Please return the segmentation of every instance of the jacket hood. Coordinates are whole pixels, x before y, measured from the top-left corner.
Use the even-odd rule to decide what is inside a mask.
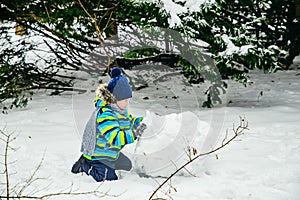
[[[115,101],[115,99],[113,95],[107,88],[107,84],[100,84],[97,89],[96,92],[95,106],[96,104],[97,106],[97,101],[101,100],[102,101],[108,104],[114,103]]]

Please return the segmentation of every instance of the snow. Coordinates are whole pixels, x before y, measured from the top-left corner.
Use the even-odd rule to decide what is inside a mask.
[[[178,14],[186,12],[187,10],[186,8],[180,5],[175,3],[171,0],[164,0],[163,3],[163,9],[170,13],[171,17],[169,20],[169,23],[171,27],[175,26],[176,25],[180,25],[181,23],[181,21],[179,17],[178,18]]]
[[[233,122],[236,126],[239,122],[239,116],[245,116],[249,123],[249,130],[235,140],[216,154],[201,158],[188,167],[189,173],[182,171],[172,179],[170,192],[168,186],[158,193],[159,197],[167,199],[185,200],[202,199],[212,200],[221,199],[261,199],[280,200],[285,199],[294,200],[299,199],[300,193],[300,128],[299,122],[300,116],[300,95],[299,68],[294,70],[272,74],[264,74],[258,71],[251,72],[251,76],[254,83],[246,88],[240,84],[228,81],[229,87],[226,94],[222,95],[223,104],[211,109],[204,109],[199,106],[204,97],[203,93],[205,85],[192,88],[184,83],[183,78],[178,74],[154,81],[147,77],[149,87],[135,92],[130,104],[132,114],[145,116],[145,121],[148,125],[148,129],[139,141],[127,146],[123,151],[133,160],[134,168],[129,172],[119,172],[120,180],[108,182],[102,184],[94,182],[92,178],[85,175],[71,173],[70,169],[73,163],[78,159],[83,126],[92,110],[93,92],[97,84],[96,79],[89,79],[85,86],[89,88],[85,94],[64,94],[60,96],[48,96],[41,92],[35,96],[27,108],[12,111],[7,115],[0,115],[0,127],[7,133],[15,132],[16,140],[10,144],[18,149],[9,152],[10,182],[12,186],[23,183],[31,175],[42,159],[42,164],[36,175],[40,179],[34,182],[25,190],[23,194],[38,195],[63,191],[90,191],[100,186],[98,190],[113,196],[105,196],[100,199],[148,199],[159,184],[181,164],[185,162],[188,158],[184,150],[188,145],[197,149],[200,154],[220,145],[228,129],[230,137]],[[64,196],[57,196],[49,199],[80,199],[88,197],[76,196],[68,197]],[[0,184],[0,194],[5,194],[4,186]],[[167,72],[163,71],[156,71],[157,77]],[[1,141],[0,151],[3,155],[4,143]],[[100,198],[89,194],[88,200]],[[130,75],[134,76],[137,72],[133,70]],[[3,174],[1,174],[1,184],[4,180]],[[149,176],[138,176],[144,173]],[[0,172],[4,168],[1,163]],[[148,100],[143,99],[148,96]]]
[[[160,3],[162,4],[162,9],[166,11],[166,12],[170,14],[169,23],[171,28],[172,27],[181,25],[181,20],[179,17],[180,14],[187,13],[188,11],[190,12],[199,11],[199,7],[205,3],[214,3],[214,0],[188,0],[190,1],[182,0],[175,0],[177,1],[171,0],[148,0],[146,1]],[[184,6],[183,6],[177,3],[184,3]]]
[[[160,67],[152,70],[142,67],[127,72],[138,83],[146,82],[150,87],[135,92],[130,104],[130,111],[137,116],[144,116],[148,128],[141,139],[123,149],[124,153],[131,158],[134,166],[130,172],[118,172],[120,180],[98,184],[90,177],[79,174],[75,175],[70,172],[71,167],[78,158],[83,128],[93,108],[93,95],[98,83],[98,77],[91,77],[87,74],[81,74],[80,80],[88,80],[84,82],[78,81],[75,87],[87,92],[76,94],[63,94],[59,96],[48,96],[41,91],[36,95],[26,108],[13,110],[7,115],[0,115],[0,129],[8,133],[13,133],[16,138],[9,146],[17,149],[9,152],[9,166],[11,190],[19,190],[34,172],[41,161],[41,165],[35,177],[39,179],[29,185],[23,194],[36,196],[64,191],[91,191],[98,187],[101,192],[110,194],[100,199],[148,199],[152,193],[171,173],[188,160],[187,151],[188,146],[197,149],[198,153],[204,153],[221,144],[228,130],[230,136],[233,124],[238,125],[240,116],[244,116],[249,122],[249,130],[227,146],[215,154],[201,158],[187,167],[188,171],[180,171],[172,180],[171,184],[173,188],[165,187],[158,193],[159,197],[178,200],[219,199],[261,199],[280,200],[284,199],[295,200],[300,197],[300,133],[299,129],[300,109],[300,56],[297,56],[291,71],[268,74],[257,71],[251,72],[253,84],[246,87],[228,80],[228,92],[222,95],[223,104],[211,109],[204,109],[199,107],[205,98],[206,84],[191,87],[177,71]],[[183,12],[197,10],[204,0],[195,0],[187,1],[184,7],[169,0],[164,0],[163,7],[171,14],[170,25],[180,24],[178,15]],[[225,34],[223,38],[228,47],[224,54],[229,55],[233,53],[244,54],[252,47],[248,45],[237,48]],[[5,194],[4,175],[0,173],[0,195]],[[49,199],[80,199],[88,197],[76,196],[57,196]],[[0,140],[0,155],[4,154],[4,142]],[[3,158],[1,155],[0,172],[3,172]],[[100,198],[89,194],[88,200]],[[100,77],[105,82],[109,79]]]
[[[219,53],[220,56],[232,56],[233,54],[244,55],[248,53],[249,49],[253,49],[255,47],[252,45],[244,45],[240,47],[235,46],[231,40],[228,36],[229,35],[222,35],[221,37],[223,40],[227,45],[227,49],[224,51]]]

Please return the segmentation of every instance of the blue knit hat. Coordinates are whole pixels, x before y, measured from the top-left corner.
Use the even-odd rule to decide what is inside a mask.
[[[122,75],[122,70],[119,68],[116,67],[112,69],[110,73],[111,77],[112,78],[108,84],[107,88],[113,95],[117,101],[118,101],[131,98],[132,96],[132,89],[126,77]]]

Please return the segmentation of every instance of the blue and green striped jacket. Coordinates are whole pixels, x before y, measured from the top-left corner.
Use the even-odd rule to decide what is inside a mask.
[[[110,160],[112,161],[117,159],[120,151],[123,147],[127,144],[133,143],[135,141],[136,137],[133,130],[139,125],[143,118],[141,117],[134,117],[129,113],[128,109],[122,114],[114,110],[111,105],[100,99],[96,96],[95,103],[96,107],[100,107],[99,111],[97,115],[97,123],[96,146],[93,155],[83,154],[89,160]]]

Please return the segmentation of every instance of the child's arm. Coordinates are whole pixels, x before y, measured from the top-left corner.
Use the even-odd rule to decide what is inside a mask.
[[[128,115],[130,119],[133,126],[133,129],[136,129],[140,124],[143,119],[143,117],[135,117],[129,113],[129,112],[128,110]]]
[[[143,117],[134,117],[131,115],[130,115],[133,126],[133,129],[135,129],[140,125],[142,120],[143,120]]]
[[[119,124],[112,112],[104,112],[101,114],[101,118],[98,118],[97,121],[99,123],[98,128],[100,132],[100,135],[106,138],[109,144],[113,145],[114,146],[122,147],[127,144],[133,143],[135,141],[136,137],[133,131],[129,126],[129,130],[121,130],[119,126]]]

